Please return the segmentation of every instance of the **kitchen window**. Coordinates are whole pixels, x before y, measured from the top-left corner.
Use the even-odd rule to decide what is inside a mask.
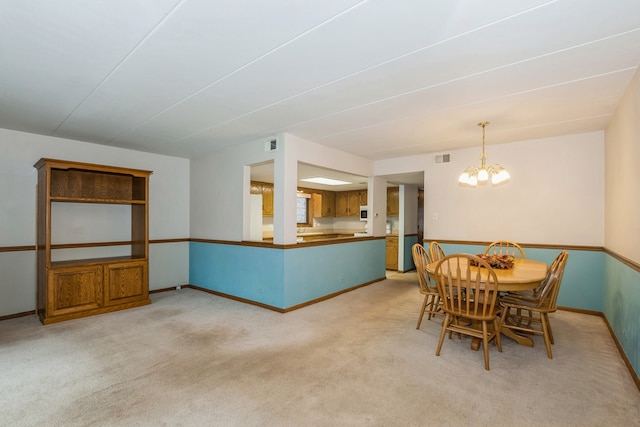
[[[310,217],[311,205],[311,199],[310,194],[298,193],[297,197],[296,210],[296,217],[297,225],[302,225],[306,226],[311,225]]]

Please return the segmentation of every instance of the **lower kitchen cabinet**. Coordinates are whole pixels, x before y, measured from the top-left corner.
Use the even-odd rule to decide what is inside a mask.
[[[386,236],[386,270],[398,270],[398,236]]]

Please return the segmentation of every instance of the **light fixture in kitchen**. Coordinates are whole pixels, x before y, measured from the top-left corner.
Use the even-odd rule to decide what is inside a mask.
[[[478,126],[482,127],[482,142],[481,165],[480,167],[474,166],[467,167],[461,175],[458,180],[459,183],[473,187],[477,187],[478,183],[483,184],[487,182],[491,178],[492,184],[498,184],[509,180],[510,176],[508,172],[499,164],[493,164],[487,167],[486,164],[485,141],[485,127],[491,123],[485,121],[478,123]]]
[[[329,178],[321,177],[312,177],[314,178],[309,178],[301,179],[301,181],[309,182],[318,184],[333,185],[341,185],[352,184],[349,182]]]

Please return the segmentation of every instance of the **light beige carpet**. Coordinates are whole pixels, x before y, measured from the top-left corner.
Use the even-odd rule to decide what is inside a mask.
[[[628,426],[640,423],[640,395],[600,317],[557,311],[551,319],[556,341],[553,360],[548,360],[541,336],[535,338],[535,348],[522,347],[505,338],[501,354],[493,345],[490,350],[491,371],[484,371],[482,351],[470,351],[468,338],[445,340],[440,358],[434,355],[440,328],[439,321],[424,321],[421,330],[415,329],[421,299],[414,274],[403,274],[293,312],[281,314],[189,289],[152,295],[153,305],[42,327],[35,316],[0,321],[0,426],[304,426],[357,425],[386,426]]]

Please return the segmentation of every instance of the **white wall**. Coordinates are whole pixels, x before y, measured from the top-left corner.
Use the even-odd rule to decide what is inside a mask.
[[[195,238],[239,241],[243,240],[243,227],[249,216],[243,217],[240,213],[245,211],[244,206],[249,206],[247,166],[274,161],[274,206],[273,229],[274,243],[296,243],[296,230],[295,211],[297,180],[297,164],[301,162],[369,177],[373,172],[373,163],[369,160],[346,153],[288,134],[278,134],[277,139],[278,150],[270,152],[265,151],[265,142],[270,141],[272,137],[240,144],[191,161],[191,236]]]
[[[43,157],[151,170],[149,214],[150,225],[149,234],[150,239],[184,239],[189,237],[189,159],[164,156],[76,141],[9,130],[0,129],[0,219],[0,247],[25,246],[34,246],[36,229],[36,191],[37,173],[33,165]],[[35,256],[33,251],[17,251],[13,252],[0,252],[0,316],[35,310]],[[184,243],[151,244],[150,253],[150,289],[156,289],[175,285],[177,281],[188,284],[188,245]],[[66,230],[74,230],[74,224],[64,222],[64,216],[57,219]],[[93,236],[82,235],[77,240],[91,240]],[[72,239],[66,239],[70,244]]]
[[[637,72],[619,103],[615,114],[606,132],[606,142],[605,149],[606,153],[605,236],[605,246],[615,252],[635,261],[640,262],[640,111],[640,72]]]
[[[250,196],[248,185],[250,176],[245,178],[245,167],[249,165],[272,161],[280,151],[272,152],[266,152],[264,143],[272,138],[263,139],[235,145],[229,148],[191,160],[191,209],[190,234],[192,238],[225,240],[230,241],[241,241],[243,237],[243,225],[245,220],[243,213],[244,201],[248,207]],[[246,222],[248,227],[249,216],[247,208]],[[245,192],[245,179],[247,187]]]
[[[488,185],[473,189],[461,186],[457,182],[459,175],[467,166],[479,163],[479,148],[449,151],[452,162],[436,164],[432,157],[440,153],[376,162],[376,173],[385,174],[415,172],[421,166],[425,172],[425,239],[476,241],[487,241],[506,239],[527,243],[603,246],[604,239],[604,132],[594,132],[550,138],[487,146],[488,163],[498,162],[510,171],[511,179],[507,184],[493,187]]]

